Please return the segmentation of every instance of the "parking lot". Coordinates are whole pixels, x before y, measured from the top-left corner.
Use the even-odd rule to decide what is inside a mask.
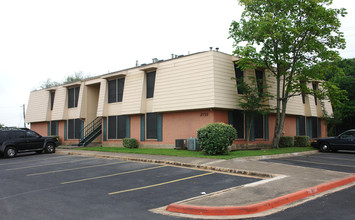
[[[142,163],[120,160],[114,160],[99,158],[54,154],[29,154],[11,159],[0,159],[0,219],[174,219],[174,217],[160,215],[149,212],[149,209],[160,207],[181,200],[210,193],[232,187],[257,181],[260,179],[211,172],[157,164]]]
[[[303,156],[292,157],[286,158],[272,159],[262,160],[277,163],[287,164],[299,166],[315,168],[336,171],[352,173],[355,173],[355,152],[346,152],[342,152],[334,153],[320,153]]]

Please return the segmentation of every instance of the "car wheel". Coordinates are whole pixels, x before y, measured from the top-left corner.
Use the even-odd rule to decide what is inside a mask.
[[[55,145],[51,143],[48,143],[45,148],[45,152],[48,153],[55,153]]]
[[[5,149],[4,156],[7,158],[12,158],[16,156],[17,152],[16,148],[14,147],[8,147]]]
[[[320,151],[323,152],[329,152],[330,150],[329,144],[327,143],[321,143],[320,146]]]

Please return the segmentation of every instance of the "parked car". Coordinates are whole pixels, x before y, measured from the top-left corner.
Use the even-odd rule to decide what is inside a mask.
[[[355,129],[351,129],[346,131],[335,137],[321,138],[317,139],[313,142],[310,144],[314,147],[317,148],[322,152],[334,151],[341,150],[355,150]]]
[[[43,137],[37,133],[29,129],[25,128],[0,128],[0,155],[10,158],[15,157],[17,153],[28,152],[34,152],[41,153],[44,151],[47,153],[55,153],[55,150],[59,142],[56,137]]]

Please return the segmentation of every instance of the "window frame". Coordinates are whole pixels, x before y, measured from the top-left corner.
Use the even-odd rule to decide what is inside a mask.
[[[84,122],[80,119],[68,119],[67,126],[68,140],[76,140],[81,139],[82,123]],[[72,126],[74,127],[71,127]]]
[[[109,104],[112,103],[122,102],[123,101],[123,97],[125,81],[125,77],[121,78],[118,78],[110,80],[108,80],[108,102]],[[114,91],[109,87],[114,86]]]
[[[68,88],[68,108],[76,108],[78,106],[78,102],[80,90],[80,86],[78,86],[74,87]]]
[[[108,116],[107,119],[107,139],[112,140],[120,140],[127,137],[127,124],[128,122],[127,117],[130,117],[126,115],[115,115],[113,116]]]
[[[154,98],[155,85],[156,77],[156,70],[152,71],[146,72],[146,97],[147,99],[152,98]]]
[[[243,94],[243,92],[240,88],[239,90],[239,86],[244,80],[244,71],[239,68],[238,66],[239,65],[234,62],[234,69],[235,77],[237,88],[237,93],[239,94]]]
[[[55,91],[50,91],[50,108],[51,112],[53,110],[55,95]]]

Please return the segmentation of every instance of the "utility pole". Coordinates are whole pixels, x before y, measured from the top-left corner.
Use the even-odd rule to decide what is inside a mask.
[[[24,128],[26,128],[25,117],[25,104],[23,104],[22,108],[23,106],[23,114],[24,124]]]

